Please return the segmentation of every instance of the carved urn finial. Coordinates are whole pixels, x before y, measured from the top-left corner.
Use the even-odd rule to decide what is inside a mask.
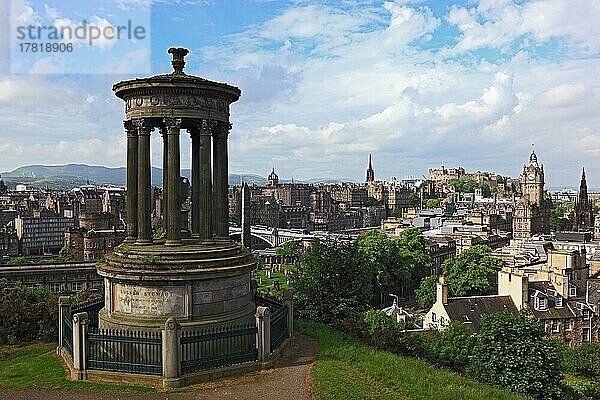
[[[184,48],[176,48],[172,47],[168,49],[168,53],[172,55],[172,60],[171,64],[172,64],[174,70],[173,74],[184,74],[183,70],[185,65],[185,59],[184,61],[185,56],[189,53],[189,50]]]

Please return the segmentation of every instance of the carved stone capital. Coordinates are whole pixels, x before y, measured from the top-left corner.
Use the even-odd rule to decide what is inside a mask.
[[[154,126],[150,120],[143,118],[138,118],[140,119],[136,119],[132,120],[137,129],[138,133],[138,135],[150,135],[150,134],[154,128]]]
[[[137,135],[137,128],[132,120],[124,120],[123,123],[127,136],[128,137],[136,137]]]
[[[196,119],[191,122],[192,127],[188,129],[189,134],[193,136],[197,134],[202,135],[207,135],[209,136],[213,134],[213,129],[217,126],[218,122],[213,120],[207,119]]]
[[[163,118],[163,122],[168,134],[171,135],[178,135],[181,128],[182,120],[181,118]]]
[[[232,128],[232,124],[228,122],[218,122],[216,126],[212,129],[213,138],[216,140],[227,140],[228,135],[231,128]]]

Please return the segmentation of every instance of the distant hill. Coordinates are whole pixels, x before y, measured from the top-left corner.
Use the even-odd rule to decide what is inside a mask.
[[[120,167],[112,168],[101,166],[91,166],[84,164],[68,164],[66,165],[55,165],[51,166],[43,165],[32,165],[20,167],[10,172],[3,172],[2,176],[10,186],[21,183],[30,185],[36,187],[43,187],[47,186],[53,189],[77,186],[84,184],[88,181],[93,184],[100,184],[126,185],[126,167]],[[238,185],[242,180],[249,184],[266,185],[267,179],[261,176],[252,174],[229,174],[229,185]],[[162,186],[162,168],[152,167],[152,184],[156,186]],[[188,169],[184,169],[181,174],[191,180],[191,171]]]
[[[9,172],[3,172],[2,176],[9,186],[13,187],[17,184],[25,184],[35,187],[42,188],[47,186],[52,189],[64,189],[82,185],[88,183],[100,185],[105,184],[126,185],[126,167],[116,167],[92,166],[84,164],[68,164],[66,165],[33,165],[23,166]],[[242,181],[252,185],[263,186],[267,184],[267,178],[254,174],[237,174],[231,173],[228,178],[230,186],[239,185]],[[293,180],[297,183],[333,183],[351,180],[347,179],[337,178],[312,178],[307,180]],[[153,186],[162,186],[162,168],[152,167],[151,178]],[[183,169],[181,174],[191,180],[191,169]],[[288,183],[292,180],[280,180],[281,183]]]

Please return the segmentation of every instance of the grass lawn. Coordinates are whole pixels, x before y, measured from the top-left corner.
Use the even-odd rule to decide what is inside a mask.
[[[317,340],[320,346],[319,354],[312,371],[315,392],[317,399],[403,399],[468,400],[475,399],[488,400],[492,399],[525,400],[526,398],[502,389],[495,388],[430,365],[418,359],[398,356],[388,352],[376,350],[362,344],[348,336],[317,323],[307,322],[298,322],[296,328],[299,332]]]
[[[55,353],[56,343],[34,343],[20,346],[0,346],[0,386],[6,387],[27,388],[86,389],[123,390],[128,390],[142,392],[156,392],[153,387],[121,385],[87,382],[75,382],[67,380],[65,371]]]

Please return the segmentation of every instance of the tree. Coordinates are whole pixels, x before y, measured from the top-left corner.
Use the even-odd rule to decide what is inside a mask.
[[[0,280],[0,343],[15,343],[34,340],[56,340],[58,332],[58,314],[57,295],[51,293],[42,288],[28,288],[18,284],[13,287],[9,286],[6,280]]]
[[[64,246],[63,246],[59,252],[58,257],[54,260],[57,262],[66,262],[73,261],[74,259],[74,255],[72,249],[66,245]]]
[[[377,200],[376,198],[368,196],[365,203],[366,206],[379,206],[382,204],[381,200]]]
[[[370,269],[372,264],[366,261],[355,242],[349,243],[330,241],[320,241],[312,244],[300,257],[300,264],[294,285],[297,309],[299,317],[309,319],[323,323],[331,323],[343,320],[351,311],[363,311],[367,309],[373,298],[373,291],[374,271]]]
[[[437,275],[432,275],[422,279],[419,286],[415,292],[420,308],[428,309],[432,307],[436,300],[436,285],[439,279]]]
[[[389,215],[389,216],[397,218],[401,218],[403,217],[403,213],[401,209],[399,208],[392,210]]]
[[[550,214],[550,226],[551,230],[556,231],[564,231],[572,229],[572,222],[571,217],[573,209],[573,203],[566,202],[562,203],[554,204]]]
[[[497,273],[503,264],[501,260],[492,256],[492,251],[487,245],[475,245],[466,250],[459,255],[455,257],[445,260],[442,267],[444,277],[449,286],[449,293],[453,296],[467,296],[493,294],[497,292]]]
[[[440,207],[441,203],[444,199],[442,198],[435,198],[433,199],[427,199],[425,203],[426,208],[436,208]]]
[[[374,305],[379,306],[383,305],[388,293],[400,293],[411,285],[416,286],[423,276],[427,275],[431,268],[432,260],[426,249],[427,242],[417,228],[411,228],[402,232],[398,238],[392,239],[382,232],[375,230],[370,231],[356,239],[356,243],[365,260],[369,265],[367,269],[374,272],[374,292],[376,299]]]
[[[410,192],[412,193],[409,193],[407,198],[408,202],[411,206],[418,206],[420,203],[420,198],[418,194],[414,192]]]
[[[297,241],[293,240],[290,240],[277,247],[275,251],[276,255],[293,256],[299,256],[302,251],[302,249],[300,245]]]
[[[432,348],[438,363],[444,366],[460,372],[464,371],[468,364],[474,343],[474,339],[469,330],[464,324],[454,321],[450,324],[433,343]]]
[[[32,261],[24,257],[14,257],[7,261],[6,265],[15,265],[28,264],[32,264]]]
[[[502,262],[491,255],[492,251],[487,245],[475,245],[466,250],[458,256],[445,260],[442,265],[442,269],[444,277],[449,289],[449,295],[454,296],[468,296],[494,294],[497,290],[497,271],[502,267]],[[421,307],[428,308],[435,302],[436,296],[436,285],[438,277],[434,276],[430,276],[421,280],[419,287],[416,291],[417,298]]]
[[[544,328],[539,322],[535,321],[530,311],[525,310],[521,314],[516,316],[507,312],[498,313],[484,316],[481,322],[480,330],[475,342],[469,365],[469,373],[482,382],[506,387],[513,391],[525,394],[538,399],[547,399],[558,398],[560,394],[561,370],[561,356],[556,343],[544,339]]]

